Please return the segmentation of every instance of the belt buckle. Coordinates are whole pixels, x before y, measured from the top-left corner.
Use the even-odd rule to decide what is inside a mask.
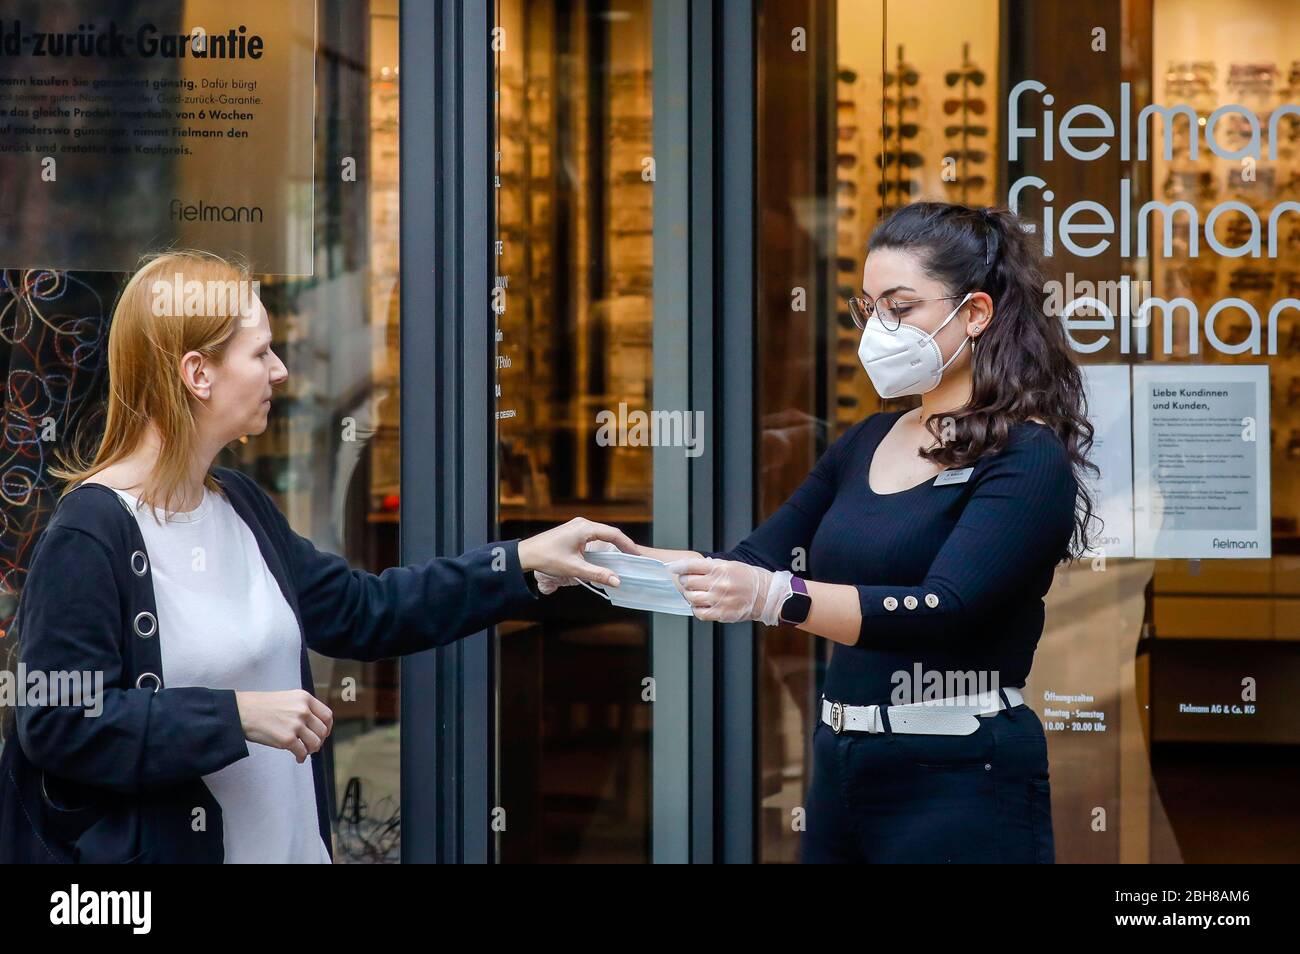
[[[840,734],[843,728],[844,722],[844,706],[839,702],[833,702],[831,709],[831,728],[836,734]]]

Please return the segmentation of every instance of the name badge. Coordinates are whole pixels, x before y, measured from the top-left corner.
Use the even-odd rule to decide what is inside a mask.
[[[934,481],[934,486],[943,486],[967,482],[972,475],[974,467],[970,466],[965,468],[953,470],[946,470],[936,477]]]

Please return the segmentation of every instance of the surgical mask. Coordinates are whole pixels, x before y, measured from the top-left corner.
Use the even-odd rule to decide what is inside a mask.
[[[620,586],[607,588],[578,579],[581,584],[619,607],[687,616],[693,616],[692,606],[679,591],[665,564],[657,559],[614,551],[586,551],[583,556],[588,562],[613,571],[620,580]]]
[[[914,326],[902,322],[894,332],[886,329],[876,313],[870,317],[863,332],[858,354],[863,366],[880,396],[887,399],[912,394],[923,394],[937,388],[942,378],[942,374],[971,339],[969,334],[948,360],[944,361],[935,337],[956,315],[974,293],[968,293],[936,330],[928,335]]]

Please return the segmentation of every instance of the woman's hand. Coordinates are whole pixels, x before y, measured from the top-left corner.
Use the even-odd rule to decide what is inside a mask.
[[[549,595],[555,592],[559,587],[578,585],[577,577],[556,577],[539,570],[534,572],[539,591],[544,595]],[[604,540],[595,540],[585,545],[584,554],[589,552],[614,551],[619,550],[615,545]]]
[[[330,708],[303,689],[282,691],[240,691],[235,693],[245,737],[249,741],[291,751],[300,764],[319,749],[332,730],[333,717]]]
[[[587,544],[602,542],[612,545],[604,549],[614,549],[633,554],[639,554],[639,547],[621,531],[614,527],[579,518],[575,518],[560,526],[520,541],[518,551],[522,571],[535,570],[541,590],[544,576],[556,581],[572,579],[575,584],[579,579],[610,586],[618,586],[620,582],[613,572],[587,562],[583,555],[586,549],[597,549]]]
[[[764,568],[740,562],[699,557],[674,561],[666,565],[669,571],[677,575],[678,588],[692,606],[693,615],[698,619],[722,622],[761,621],[768,625],[777,625],[781,605],[790,592],[790,572],[774,573]]]

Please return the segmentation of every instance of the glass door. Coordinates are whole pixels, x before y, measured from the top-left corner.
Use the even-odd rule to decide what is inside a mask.
[[[639,543],[652,543],[653,449],[628,437],[628,415],[651,409],[653,285],[652,30],[650,0],[612,4],[598,0],[497,0],[493,41],[496,86],[495,257],[497,488],[498,538],[524,537],[579,516],[618,526]],[[651,616],[617,608],[577,585],[545,598],[536,619],[499,625],[494,644],[493,858],[501,862],[647,862],[651,854]]]

